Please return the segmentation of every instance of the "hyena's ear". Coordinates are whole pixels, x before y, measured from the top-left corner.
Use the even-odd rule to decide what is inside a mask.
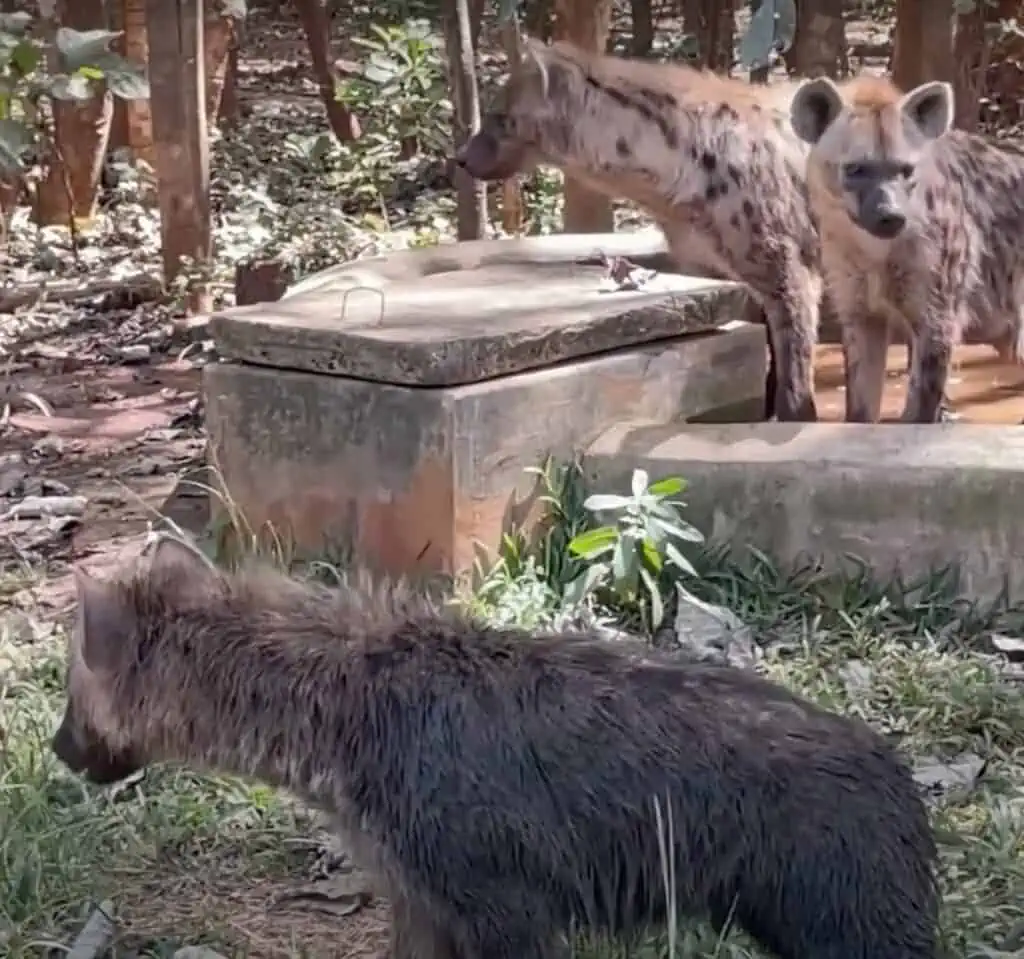
[[[790,111],[791,124],[797,135],[806,142],[812,145],[816,144],[841,113],[844,107],[842,96],[837,86],[828,77],[820,77],[805,82],[797,89],[791,102]]]
[[[148,566],[148,575],[158,586],[162,594],[171,601],[201,601],[217,594],[221,583],[221,572],[197,547],[177,537],[161,532],[150,538],[144,546],[141,558]]]
[[[899,103],[900,113],[928,140],[936,139],[949,131],[953,124],[955,108],[954,91],[953,86],[947,82],[936,81],[922,84],[903,96]]]
[[[73,570],[77,597],[76,621],[72,631],[72,643],[77,645],[84,663],[89,670],[95,672],[106,672],[115,670],[124,651],[124,643],[131,631],[131,612],[118,588],[97,579],[76,565]]]

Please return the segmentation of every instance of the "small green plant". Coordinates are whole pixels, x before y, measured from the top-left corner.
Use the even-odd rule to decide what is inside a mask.
[[[8,175],[25,176],[24,156],[49,135],[39,105],[46,100],[86,100],[95,94],[95,82],[103,80],[114,96],[129,99],[149,97],[149,86],[142,68],[109,49],[110,44],[120,33],[103,30],[78,31],[63,27],[56,30],[51,42],[36,36],[38,20],[26,12],[0,13],[0,171]],[[53,58],[47,58],[52,45]]]
[[[366,127],[359,146],[367,149],[382,141],[399,147],[401,160],[417,155],[425,145],[442,149],[447,142],[451,109],[442,58],[442,42],[426,19],[411,18],[399,25],[370,25],[371,37],[352,37],[352,42],[369,53],[361,75],[339,84],[335,95],[366,120]]]
[[[576,535],[568,544],[569,552],[587,562],[586,569],[567,587],[567,601],[580,604],[587,596],[598,591],[609,592],[616,604],[639,612],[647,629],[656,631],[665,617],[660,581],[668,567],[674,567],[679,576],[695,577],[697,572],[676,543],[704,543],[704,534],[681,518],[680,511],[685,504],[674,498],[685,490],[685,480],[672,476],[650,484],[647,471],[638,468],[632,473],[631,495],[593,494],[585,500],[584,507],[592,513],[618,513],[615,522]]]

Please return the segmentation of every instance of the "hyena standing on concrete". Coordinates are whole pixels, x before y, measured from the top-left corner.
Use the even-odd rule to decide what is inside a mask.
[[[577,634],[538,636],[486,626],[392,591],[327,590],[264,571],[221,574],[191,547],[164,536],[110,583],[77,573],[78,609],[70,644],[67,708],[53,748],[69,767],[100,783],[120,779],[150,761],[172,760],[267,780],[334,814],[362,862],[382,877],[394,910],[390,959],[553,959],[569,955],[565,933],[578,925],[626,939],[667,917],[661,840],[673,858],[675,903],[683,915],[707,915],[721,928],[730,918],[783,959],[934,959],[937,903],[934,842],[915,782],[884,739],[862,722],[824,711],[751,672],[687,662],[634,645]]]
[[[824,78],[806,82],[794,96],[791,118],[796,132],[812,146],[808,175],[812,201],[821,231],[822,255],[829,292],[842,326],[847,368],[847,420],[869,422],[879,420],[888,343],[893,329],[905,329],[911,341],[910,383],[902,420],[919,423],[939,422],[954,346],[963,341],[991,343],[1004,358],[1024,359],[1024,156],[977,136],[951,129],[954,112],[953,87],[941,82],[926,83],[904,95],[886,79],[861,77],[839,86]]]
[[[478,131],[455,158],[475,179],[500,180],[542,164],[555,166],[609,196],[626,198],[645,208],[663,230],[670,252],[681,268],[747,284],[766,316],[773,360],[777,363],[776,395],[767,404],[781,420],[816,420],[813,390],[813,353],[816,342],[821,284],[817,232],[810,213],[804,179],[806,148],[788,125],[788,107],[793,85],[757,86],[689,68],[588,54],[563,41],[549,47],[526,39],[524,52]]]

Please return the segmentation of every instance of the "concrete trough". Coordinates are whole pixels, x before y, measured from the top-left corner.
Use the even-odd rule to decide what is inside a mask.
[[[718,425],[615,427],[603,434],[587,451],[587,470],[595,490],[627,492],[633,468],[644,467],[654,479],[677,474],[687,480],[687,517],[715,542],[728,545],[742,562],[745,547],[754,545],[788,569],[816,561],[832,573],[851,569],[850,555],[868,565],[880,583],[899,575],[910,581],[952,564],[960,570],[962,590],[970,599],[991,600],[1007,587],[1011,600],[1024,595],[1024,428],[951,423],[942,425],[733,423]]]

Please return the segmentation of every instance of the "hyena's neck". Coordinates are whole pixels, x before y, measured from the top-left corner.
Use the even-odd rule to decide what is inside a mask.
[[[251,632],[236,625],[221,645],[199,655],[182,655],[165,690],[163,708],[152,712],[150,704],[142,704],[152,718],[151,759],[176,761],[209,771],[244,776],[286,789],[314,802],[322,800],[347,744],[345,710],[347,679],[344,657],[323,645],[301,648],[295,643],[276,643],[261,636],[255,623]]]

